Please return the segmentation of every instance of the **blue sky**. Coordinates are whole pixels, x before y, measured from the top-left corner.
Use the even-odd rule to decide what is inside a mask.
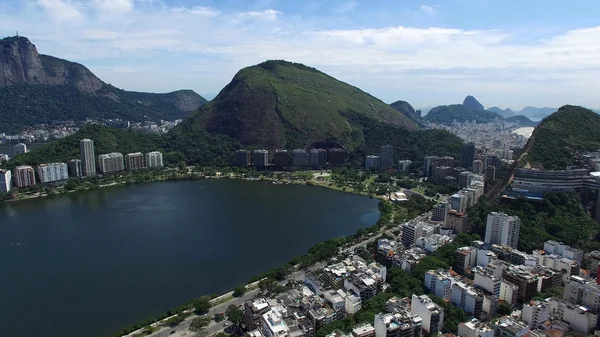
[[[16,30],[37,45],[39,52],[83,63],[106,82],[128,90],[163,92],[189,87],[201,94],[218,93],[242,67],[253,65],[268,59],[283,59],[307,64],[364,90],[388,103],[402,99],[418,107],[458,103],[467,95],[475,95],[487,108],[494,105],[519,109],[527,105],[557,107],[566,103],[600,108],[600,18],[600,0],[457,0],[435,1],[405,0],[151,0],[9,0],[0,2],[0,33],[5,36],[14,35]]]

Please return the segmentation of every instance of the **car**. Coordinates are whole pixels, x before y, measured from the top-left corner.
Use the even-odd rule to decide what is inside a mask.
[[[177,331],[174,330],[169,333],[169,334],[173,334]]]

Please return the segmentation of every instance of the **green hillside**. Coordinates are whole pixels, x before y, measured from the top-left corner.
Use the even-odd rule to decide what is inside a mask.
[[[450,105],[438,106],[430,110],[425,117],[428,121],[438,123],[451,123],[455,120],[459,122],[465,122],[474,120],[478,123],[484,123],[492,121],[496,118],[503,118],[497,113],[485,110],[479,111],[467,109],[463,104],[454,104]]]
[[[544,119],[535,130],[526,147],[527,155],[520,163],[521,166],[530,166],[535,168],[552,169],[564,169],[568,166],[576,164],[576,154],[582,152],[600,150],[600,116],[592,111],[578,106],[565,105],[556,112]]]
[[[354,149],[363,142],[361,137],[353,137],[354,128],[350,126],[342,112],[352,112],[408,130],[414,130],[418,128],[414,122],[378,99],[354,87],[339,81],[315,69],[299,64],[282,61],[268,61],[258,65],[246,68],[238,72],[230,83],[206,106],[202,108],[190,119],[183,123],[182,128],[196,129],[204,127],[210,132],[228,136],[238,141],[245,147],[263,147],[268,149],[304,147],[318,141],[333,140],[340,142],[350,149]]]

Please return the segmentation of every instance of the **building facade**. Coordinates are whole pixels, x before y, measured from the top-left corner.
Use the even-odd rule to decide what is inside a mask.
[[[249,166],[251,163],[251,159],[250,152],[247,150],[240,149],[235,152],[234,159],[234,164],[237,166]]]
[[[378,169],[380,165],[380,156],[370,155],[366,157],[365,164],[365,169],[369,170],[370,169]]]
[[[327,151],[324,149],[311,149],[310,152],[310,158],[309,156],[310,165],[314,167],[322,167],[326,166],[327,162]]]
[[[124,159],[122,153],[111,153],[107,154],[103,154],[99,156],[98,160],[99,164],[100,172],[104,174],[109,173],[119,172],[124,170]]]
[[[13,175],[13,179],[15,186],[20,188],[25,187],[34,186],[36,183],[35,174],[34,170],[31,166],[27,165],[22,165],[24,166],[19,166],[14,169]]]
[[[9,193],[12,187],[12,174],[10,170],[4,170],[0,169],[0,193]]]
[[[26,144],[22,143],[20,143],[15,145],[14,145],[13,149],[15,156],[21,154],[27,153],[28,151]]]
[[[69,173],[71,177],[80,178],[83,176],[82,169],[82,161],[78,159],[73,159],[69,161]]]
[[[163,156],[161,152],[157,151],[153,151],[145,154],[145,166],[148,168],[158,168],[163,167]]]
[[[296,149],[292,151],[292,162],[293,166],[304,166],[308,165],[309,160],[308,153],[305,149]]]
[[[37,172],[39,179],[40,183],[44,184],[48,183],[52,183],[61,182],[68,180],[68,167],[66,163],[51,163],[49,164],[40,164],[37,168]]]
[[[444,320],[444,310],[436,304],[426,295],[416,296],[418,295],[412,294],[411,310],[411,314],[420,316],[422,319],[422,329],[430,335],[436,335],[437,333],[442,331],[442,327]]]
[[[488,215],[487,219],[485,239],[485,243],[503,245],[516,249],[519,241],[520,223],[519,217],[515,216],[509,216],[504,213],[493,212]]]
[[[252,154],[253,160],[253,165],[257,167],[267,167],[269,164],[268,151],[263,149],[257,149],[259,150],[254,150]]]
[[[393,167],[394,161],[394,147],[390,145],[383,145],[385,146],[381,146],[380,153],[380,169],[383,170],[387,170]]]
[[[83,176],[94,176],[96,173],[96,166],[94,150],[94,144],[92,140],[88,139],[84,139],[80,141],[80,148],[81,162],[82,172]]]
[[[136,170],[141,169],[145,167],[144,162],[144,157],[142,153],[140,152],[136,152],[138,153],[130,153],[125,156],[125,160],[126,168],[129,170]]]

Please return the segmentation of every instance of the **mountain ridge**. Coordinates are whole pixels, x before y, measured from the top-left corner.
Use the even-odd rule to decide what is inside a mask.
[[[346,114],[354,113],[409,130],[417,130],[418,126],[413,121],[380,100],[357,88],[334,78],[316,69],[302,64],[279,60],[270,60],[259,64],[241,69],[213,100],[182,123],[182,127],[192,128],[184,124],[194,124],[212,133],[226,135],[238,141],[243,147],[272,149],[306,147],[313,143],[323,141],[338,141],[351,150],[364,142],[360,124],[352,124]]]
[[[81,120],[87,118],[120,118],[125,120],[138,121],[183,118],[207,102],[204,98],[191,90],[179,90],[167,93],[146,93],[122,90],[104,82],[84,66],[78,63],[39,53],[36,47],[26,37],[17,36],[0,39],[0,100],[4,103],[0,107],[0,124],[3,132],[17,132],[28,126],[40,123],[51,123],[67,119]]]

